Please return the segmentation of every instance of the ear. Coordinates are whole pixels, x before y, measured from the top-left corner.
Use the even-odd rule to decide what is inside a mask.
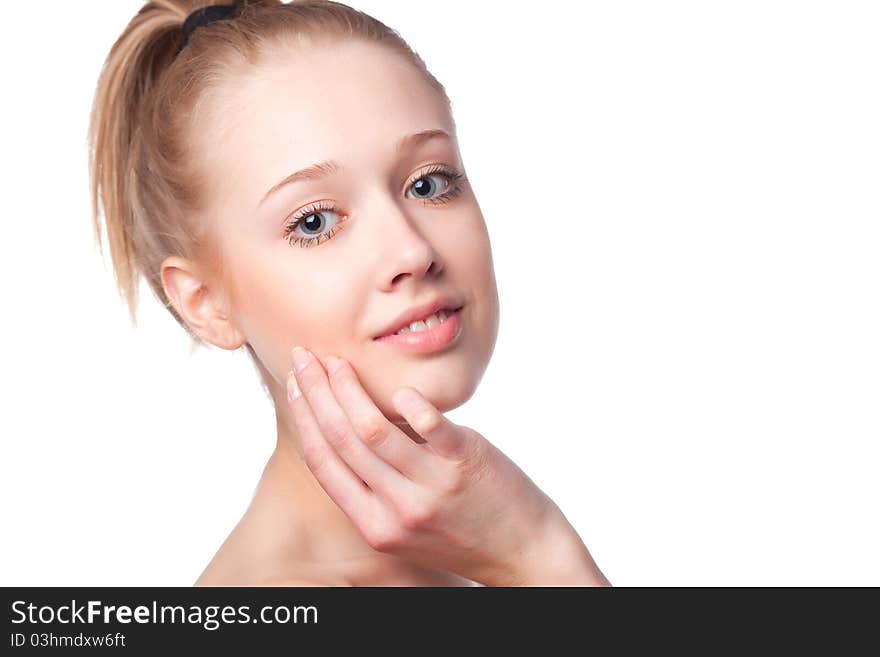
[[[226,299],[220,286],[206,280],[192,261],[177,256],[166,258],[162,263],[161,278],[165,294],[181,317],[201,339],[224,349],[234,350],[245,344],[245,338],[229,316]]]

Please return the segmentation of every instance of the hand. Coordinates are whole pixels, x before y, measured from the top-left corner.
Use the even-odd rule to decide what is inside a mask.
[[[294,350],[307,360],[302,370],[288,374],[287,387],[291,407],[300,437],[304,460],[324,490],[350,518],[372,548],[427,567],[447,570],[489,586],[528,584],[534,574],[546,575],[550,567],[545,563],[540,571],[534,562],[557,557],[573,560],[558,571],[579,581],[604,579],[556,505],[506,456],[476,431],[449,421],[413,387],[403,387],[393,394],[391,404],[424,442],[416,442],[383,415],[361,385],[353,367],[343,359],[330,357],[320,360],[306,350]]]

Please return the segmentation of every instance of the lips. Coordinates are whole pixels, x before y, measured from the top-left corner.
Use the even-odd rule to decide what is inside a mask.
[[[463,304],[450,296],[442,296],[425,303],[413,307],[407,310],[397,317],[392,323],[388,325],[377,335],[373,339],[378,339],[394,333],[404,327],[415,321],[420,320],[441,310],[455,311],[461,308]]]

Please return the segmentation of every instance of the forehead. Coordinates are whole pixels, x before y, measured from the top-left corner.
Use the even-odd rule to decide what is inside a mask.
[[[387,48],[362,42],[341,42],[336,44],[291,47],[275,52],[267,64],[240,77],[221,91],[211,103],[211,117],[204,117],[200,140],[211,169],[224,171],[224,180],[233,169],[238,180],[247,180],[252,187],[288,174],[298,167],[329,158],[355,164],[359,158],[374,162],[377,154],[389,154],[401,136],[429,128],[442,128],[453,134],[452,121],[443,97],[410,62]]]

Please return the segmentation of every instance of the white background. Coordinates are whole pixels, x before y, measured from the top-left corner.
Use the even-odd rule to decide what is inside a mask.
[[[522,467],[562,508],[614,585],[879,585],[880,315],[880,10],[875,2],[507,2],[374,0],[350,3],[396,28],[418,51],[451,95],[464,161],[490,229],[501,301],[501,328],[494,357],[474,398],[448,416],[480,431]],[[0,585],[187,585],[192,583],[244,511],[276,437],[271,407],[245,354],[204,350],[190,357],[186,336],[143,285],[139,328],[131,329],[109,266],[93,246],[88,203],[86,132],[94,85],[108,49],[142,3],[131,0],[4,3],[3,76],[3,319]]]

